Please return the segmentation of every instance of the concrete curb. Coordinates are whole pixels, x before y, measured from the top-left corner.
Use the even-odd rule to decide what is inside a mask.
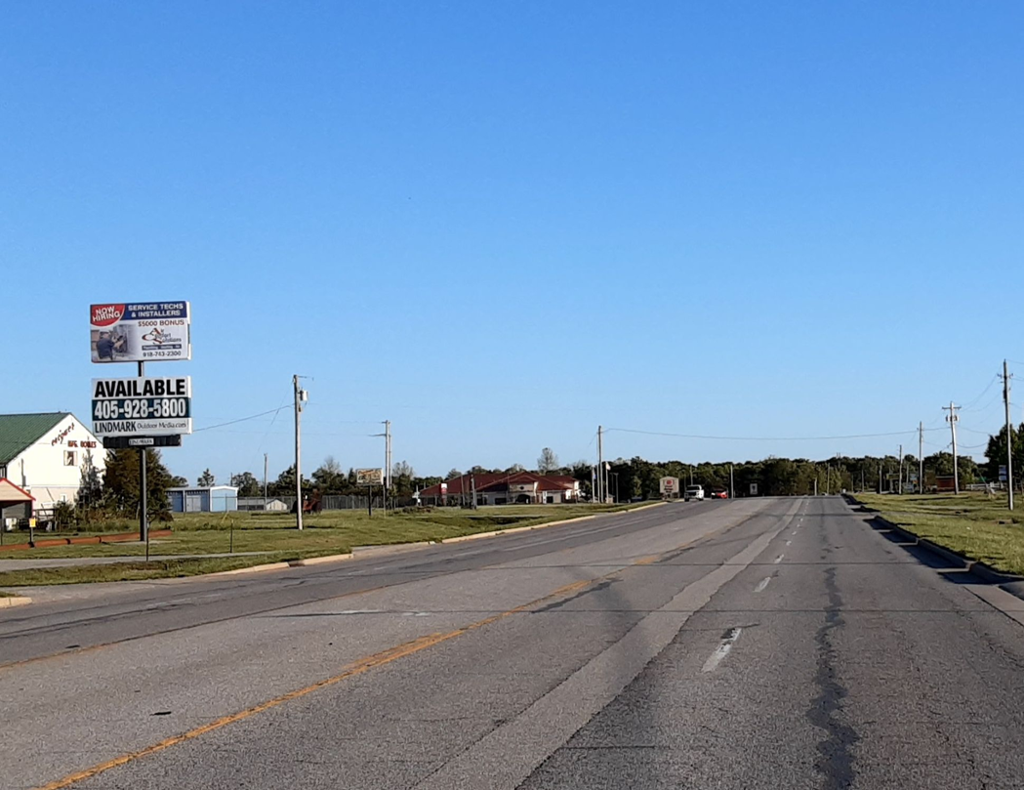
[[[434,542],[426,541],[419,541],[415,542],[387,544],[373,544],[353,547],[350,556],[359,557],[368,557],[401,553],[427,547],[435,544]]]
[[[289,565],[303,567],[330,563],[352,559],[354,554],[350,552],[349,553],[307,558],[290,562]]]
[[[1000,571],[981,561],[975,560],[938,544],[930,540],[921,538],[908,530],[892,522],[877,512],[873,512],[870,519],[896,533],[908,543],[918,546],[951,563],[962,567],[968,572],[974,574],[987,583],[999,586],[1007,592],[1024,600],[1024,591],[1004,586],[1024,581],[1024,577]],[[857,505],[864,506],[854,500]]]
[[[32,598],[25,596],[16,596],[10,597],[4,596],[6,597],[0,597],[0,608],[7,608],[30,604],[34,601]]]
[[[245,567],[226,571],[198,575],[190,578],[212,578],[232,576],[276,570],[281,570],[294,567],[306,567],[346,560],[354,558],[352,553],[332,555],[291,560]]]
[[[547,527],[562,525],[570,523],[577,523],[594,519],[597,514],[553,522],[547,522],[542,524],[476,533],[448,538],[441,541],[442,544],[450,544],[463,542],[477,539],[495,537],[503,535],[521,533]]]

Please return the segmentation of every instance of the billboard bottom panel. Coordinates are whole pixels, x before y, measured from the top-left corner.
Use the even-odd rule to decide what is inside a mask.
[[[192,434],[192,418],[162,418],[160,419],[136,419],[97,421],[93,421],[93,433],[99,437],[114,436],[163,436],[187,434]]]

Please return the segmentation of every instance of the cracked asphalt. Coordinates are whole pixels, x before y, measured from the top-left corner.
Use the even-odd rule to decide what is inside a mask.
[[[553,528],[317,568],[300,568],[243,578],[91,587],[42,593],[41,603],[0,613],[0,788],[223,788],[227,787],[480,788],[1004,788],[1024,786],[1024,602],[879,530],[837,497],[676,504]]]

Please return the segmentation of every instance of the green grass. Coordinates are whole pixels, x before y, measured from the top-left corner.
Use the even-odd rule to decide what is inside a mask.
[[[880,513],[886,518],[920,537],[1006,572],[1024,574],[1024,513],[1007,511],[1005,494],[998,494],[990,498],[987,494],[974,492],[957,495],[950,494],[909,496],[857,494],[855,498],[867,507]]]
[[[149,562],[141,561],[88,566],[77,566],[61,568],[39,568],[0,572],[0,586],[16,587],[95,582],[113,582],[182,577],[219,572],[288,559],[285,553],[259,556],[170,560]],[[1,591],[0,595],[12,595]]]
[[[150,541],[151,555],[190,555],[228,553],[233,529],[234,552],[268,552],[258,556],[115,563],[105,565],[0,571],[0,587],[161,578],[209,573],[277,561],[344,553],[359,545],[382,545],[422,541],[436,541],[455,536],[526,526],[589,515],[633,509],[647,503],[614,506],[572,505],[487,507],[474,511],[448,508],[417,512],[375,513],[372,519],[363,511],[332,511],[304,517],[304,531],[296,531],[294,515],[239,513],[182,515],[171,522],[172,536]],[[134,543],[74,545],[0,554],[2,560],[120,556],[144,556],[145,544]]]

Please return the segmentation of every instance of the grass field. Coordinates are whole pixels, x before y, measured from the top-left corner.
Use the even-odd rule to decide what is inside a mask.
[[[998,494],[993,497],[980,493],[966,493],[956,496],[951,494],[911,496],[856,494],[857,500],[910,532],[1003,571],[1024,575],[1024,512],[1007,510],[1005,494]]]
[[[181,515],[170,524],[172,536],[151,541],[150,552],[155,555],[194,555],[228,553],[233,548],[234,552],[268,552],[258,556],[187,559],[42,569],[21,569],[0,572],[0,587],[159,578],[195,575],[284,560],[344,553],[359,545],[381,545],[422,541],[435,541],[467,534],[534,525],[553,521],[631,509],[647,503],[632,505],[607,506],[591,505],[549,505],[486,507],[475,511],[448,508],[417,512],[375,513],[371,519],[364,511],[331,511],[304,517],[304,531],[296,531],[294,515],[239,513]],[[2,560],[120,556],[145,556],[145,544],[135,543],[74,545],[0,554]]]

